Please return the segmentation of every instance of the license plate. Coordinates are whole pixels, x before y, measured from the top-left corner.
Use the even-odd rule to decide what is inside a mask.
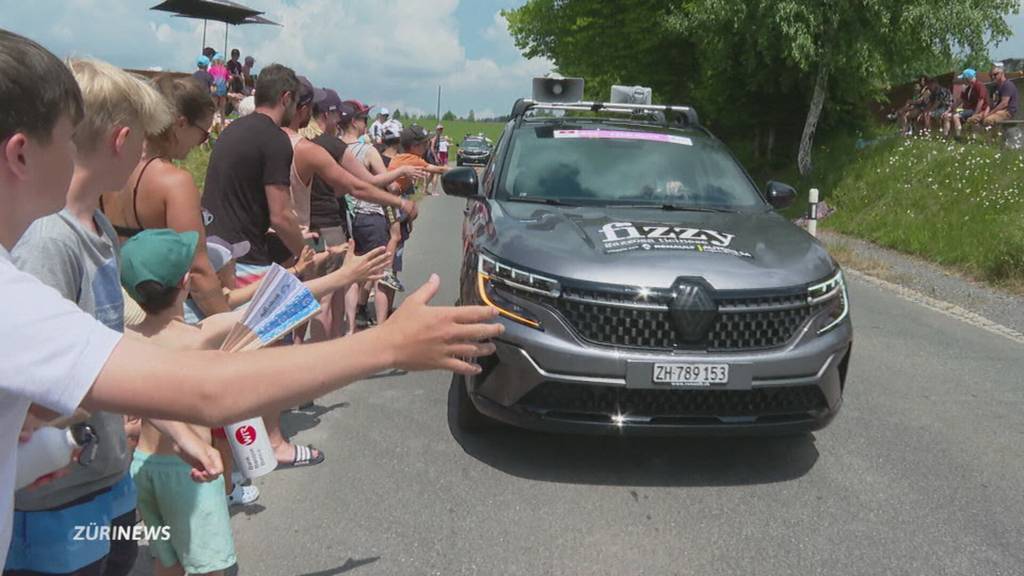
[[[675,363],[671,364],[655,364],[653,374],[653,384],[666,384],[674,386],[681,386],[704,387],[727,384],[729,377],[729,364],[708,364]]]

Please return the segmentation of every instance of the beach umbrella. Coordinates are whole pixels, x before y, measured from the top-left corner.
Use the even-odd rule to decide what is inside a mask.
[[[226,57],[228,41],[228,25],[257,24],[280,25],[263,17],[262,12],[229,0],[166,0],[150,9],[155,10],[170,12],[177,17],[200,19],[204,20],[203,47],[206,47],[206,25],[209,20],[224,22],[225,27],[224,53]]]

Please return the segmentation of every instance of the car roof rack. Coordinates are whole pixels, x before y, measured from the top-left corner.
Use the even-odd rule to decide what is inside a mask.
[[[514,104],[511,116],[518,124],[525,116],[528,111],[535,110],[598,112],[629,113],[645,112],[662,113],[667,124],[670,112],[682,113],[686,126],[696,128],[700,126],[699,117],[696,110],[690,106],[667,105],[588,102],[558,103],[539,102],[531,99],[519,99]]]

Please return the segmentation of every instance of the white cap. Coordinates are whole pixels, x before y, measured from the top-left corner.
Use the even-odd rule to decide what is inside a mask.
[[[390,115],[390,111],[387,107],[384,107],[380,108],[379,113],[381,115],[388,116]]]
[[[236,243],[230,243],[217,236],[209,236],[206,243],[208,259],[215,272],[219,272],[222,268],[232,260],[236,260],[248,253],[251,247],[249,241],[243,241]]]
[[[255,108],[254,96],[251,95],[244,98],[239,102],[238,107],[238,112],[240,117],[243,117],[253,112]]]

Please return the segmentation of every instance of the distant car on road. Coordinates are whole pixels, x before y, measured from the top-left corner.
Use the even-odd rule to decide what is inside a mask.
[[[453,169],[442,178],[446,194],[467,198],[459,303],[495,307],[506,329],[493,356],[481,359],[482,373],[453,379],[448,405],[458,426],[469,431],[497,421],[546,431],[632,433],[799,433],[828,426],[841,407],[852,347],[850,308],[843,271],[816,239],[775,211],[794,202],[795,189],[773,181],[760,190],[725,146],[700,124],[696,111],[683,107],[630,103],[554,102],[536,98],[518,101],[482,176],[470,168]]]
[[[491,157],[491,146],[483,137],[475,136],[467,136],[458,146],[456,162],[458,166],[469,165],[473,165],[482,166],[487,164]]]

